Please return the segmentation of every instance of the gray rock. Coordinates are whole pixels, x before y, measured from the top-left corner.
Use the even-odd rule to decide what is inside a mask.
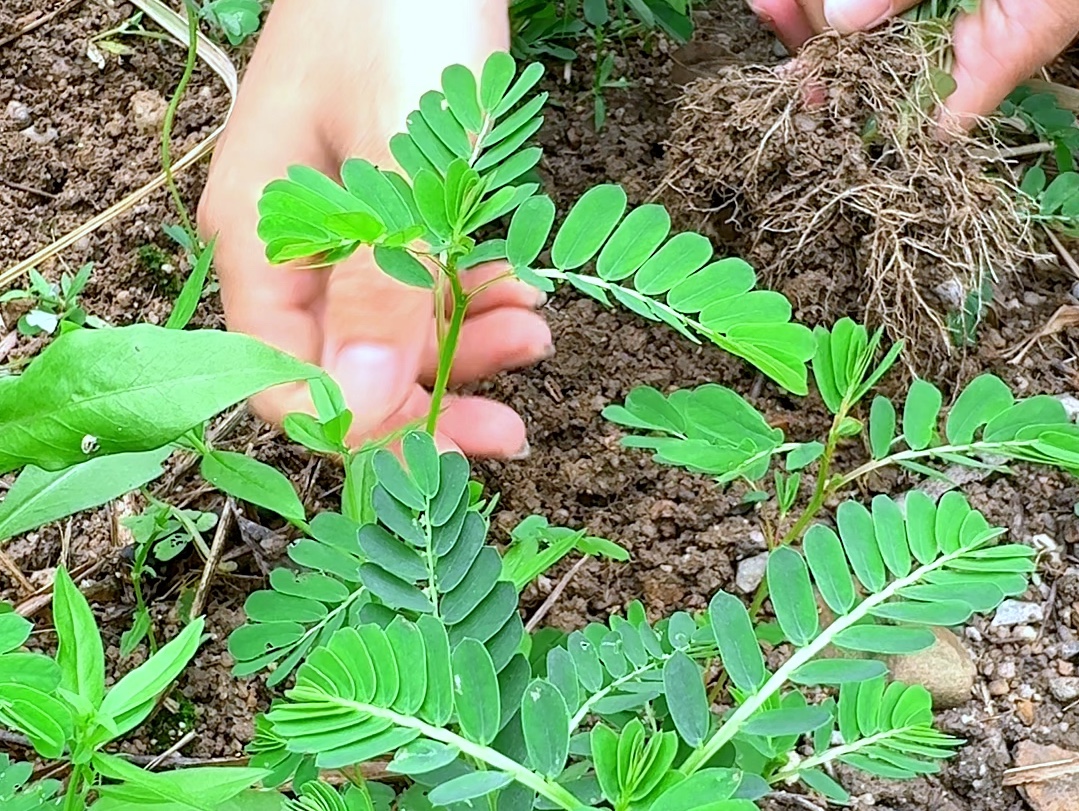
[[[768,553],[763,553],[741,561],[738,565],[735,581],[737,588],[742,592],[747,594],[755,591],[763,580],[766,570],[768,558]]]
[[[1069,677],[1057,676],[1049,678],[1049,685],[1050,691],[1057,700],[1064,703],[1072,702],[1079,698],[1079,677]]]
[[[1069,419],[1074,422],[1079,418],[1079,398],[1071,394],[1061,394],[1056,397],[1063,406]]]
[[[1041,623],[1044,616],[1043,606],[1037,603],[1009,599],[1001,603],[991,623],[993,627],[1010,626],[1032,623]]]

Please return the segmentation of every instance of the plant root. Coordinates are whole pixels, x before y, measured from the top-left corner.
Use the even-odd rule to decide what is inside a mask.
[[[949,43],[939,28],[898,22],[885,30],[844,38],[828,33],[809,42],[797,60],[777,68],[739,65],[687,86],[674,115],[666,186],[705,221],[693,223],[721,237],[731,237],[769,285],[785,289],[797,305],[800,276],[808,287],[803,313],[827,321],[850,313],[851,297],[838,295],[844,284],[853,289],[868,324],[884,326],[892,338],[906,340],[912,371],[939,368],[941,357],[955,352],[954,317],[990,282],[1013,272],[1032,256],[1030,228],[1017,207],[1017,192],[996,144],[968,136],[942,138],[930,111],[936,98],[931,81],[947,57]]]

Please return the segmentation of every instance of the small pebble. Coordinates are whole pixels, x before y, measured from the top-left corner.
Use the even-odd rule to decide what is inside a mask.
[[[1014,661],[1004,661],[997,666],[996,671],[997,678],[1008,680],[1015,678],[1017,671],[1016,665]]]
[[[764,553],[741,561],[738,565],[735,582],[738,589],[744,593],[750,593],[756,590],[762,581],[767,567],[768,553]]]
[[[47,128],[44,133],[38,132],[36,128],[32,126],[21,131],[22,135],[35,144],[40,145],[44,145],[50,143],[59,137],[58,131],[52,127]]]
[[[1063,406],[1069,419],[1074,422],[1079,418],[1079,398],[1071,394],[1061,394],[1056,397]]]
[[[1042,621],[1044,615],[1043,608],[1040,604],[1010,599],[1005,601],[999,606],[991,624],[995,627],[1010,626]]]
[[[6,112],[8,117],[18,124],[22,125],[29,124],[31,117],[30,109],[24,104],[16,100],[12,100],[7,104]]]
[[[1052,694],[1059,702],[1067,703],[1079,699],[1079,678],[1058,676],[1049,679],[1049,687]]]
[[[988,688],[990,695],[997,697],[1000,697],[1006,695],[1011,691],[1008,682],[1003,679],[996,679],[989,683]]]
[[[1016,711],[1020,719],[1025,725],[1030,726],[1034,723],[1035,717],[1035,708],[1033,703],[1028,700],[1021,700],[1016,702]]]

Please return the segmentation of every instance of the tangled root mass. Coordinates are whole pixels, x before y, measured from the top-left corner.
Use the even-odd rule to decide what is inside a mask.
[[[1015,191],[1000,175],[997,149],[973,138],[942,140],[929,111],[933,94],[927,77],[948,46],[938,29],[934,38],[921,26],[898,24],[889,29],[851,38],[825,35],[809,43],[796,62],[777,68],[735,66],[688,86],[675,111],[667,186],[682,197],[680,205],[705,214],[697,225],[722,235],[733,226],[740,249],[758,268],[765,282],[786,291],[798,304],[800,279],[822,321],[849,314],[886,327],[893,338],[907,340],[915,366],[922,367],[955,349],[954,316],[1000,274],[1011,272],[1029,257],[1027,228],[1017,208]],[[836,306],[851,309],[839,287],[852,287],[864,312],[835,312]]]

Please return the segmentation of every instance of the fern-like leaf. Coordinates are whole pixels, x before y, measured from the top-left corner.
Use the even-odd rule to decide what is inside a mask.
[[[766,475],[774,455],[800,446],[784,446],[784,433],[767,425],[763,415],[733,390],[712,383],[692,390],[678,390],[666,397],[651,387],[639,387],[630,392],[623,406],[607,406],[602,415],[612,422],[647,434],[633,434],[622,440],[625,446],[653,450],[655,461],[715,476],[723,483],[741,477],[755,482]]]
[[[551,249],[552,269],[538,269],[514,262],[514,270],[521,279],[532,284],[537,277],[565,281],[608,306],[612,297],[626,308],[650,320],[666,323],[693,341],[703,338],[750,362],[789,391],[803,395],[807,390],[806,362],[816,351],[812,333],[806,327],[791,323],[791,305],[780,293],[753,289],[757,278],[751,266],[738,259],[714,260],[712,244],[701,235],[686,231],[670,237],[670,217],[661,205],[647,204],[626,213],[626,194],[619,186],[603,185],[589,190],[578,200],[555,235]],[[519,250],[512,228],[507,243],[507,256],[527,256],[532,250]],[[579,269],[594,261],[596,275],[580,273]],[[513,218],[525,221],[530,213],[519,211]],[[529,231],[530,249],[537,237]]]
[[[944,420],[940,419],[942,395],[934,385],[924,380],[916,380],[908,393],[902,412],[902,435],[895,437],[894,412],[883,405],[883,398],[877,397],[871,411],[869,428],[874,456],[877,460],[890,458],[902,465],[916,464],[915,459],[932,459],[969,466],[993,466],[993,458],[1026,461],[1059,468],[1075,475],[1079,474],[1079,428],[1069,418],[1061,401],[1043,394],[1018,401],[1003,381],[990,373],[974,379],[960,394]],[[908,449],[895,448],[900,443]]]
[[[413,620],[425,614],[439,617],[446,625],[452,647],[468,637],[484,644],[500,673],[519,648],[525,630],[517,611],[517,588],[503,577],[502,560],[495,547],[487,545],[488,522],[469,498],[469,464],[460,454],[438,454],[429,435],[413,432],[402,440],[407,469],[389,451],[378,451],[373,465],[377,483],[372,497],[378,522],[361,527],[337,514],[323,513],[311,522],[312,538],[300,540],[288,550],[291,560],[310,571],[300,574],[282,568],[271,574],[271,589],[254,593],[244,605],[249,622],[232,633],[229,643],[238,674],[249,674],[276,663],[268,682],[279,684],[311,649],[324,642],[339,628],[372,621],[387,627],[399,613]]]
[[[1034,549],[1020,544],[992,545],[1005,530],[995,528],[956,491],[945,495],[937,504],[920,491],[907,494],[904,512],[893,500],[879,495],[869,510],[853,500],[839,506],[836,516],[838,532],[818,523],[804,537],[804,552],[783,546],[770,553],[767,576],[771,603],[783,636],[794,645],[795,653],[771,676],[765,669],[745,609],[735,597],[720,592],[710,606],[711,623],[721,658],[735,687],[739,705],[717,734],[690,756],[686,766],[697,769],[724,745],[740,736],[773,737],[814,732],[828,719],[817,708],[786,704],[791,694],[777,700],[785,684],[838,685],[866,683],[885,676],[882,662],[857,658],[820,658],[829,645],[860,654],[899,654],[919,651],[933,644],[932,626],[954,626],[966,622],[974,613],[994,610],[1007,596],[1024,592],[1028,574],[1034,570]],[[836,618],[823,629],[820,623],[818,596]]]

